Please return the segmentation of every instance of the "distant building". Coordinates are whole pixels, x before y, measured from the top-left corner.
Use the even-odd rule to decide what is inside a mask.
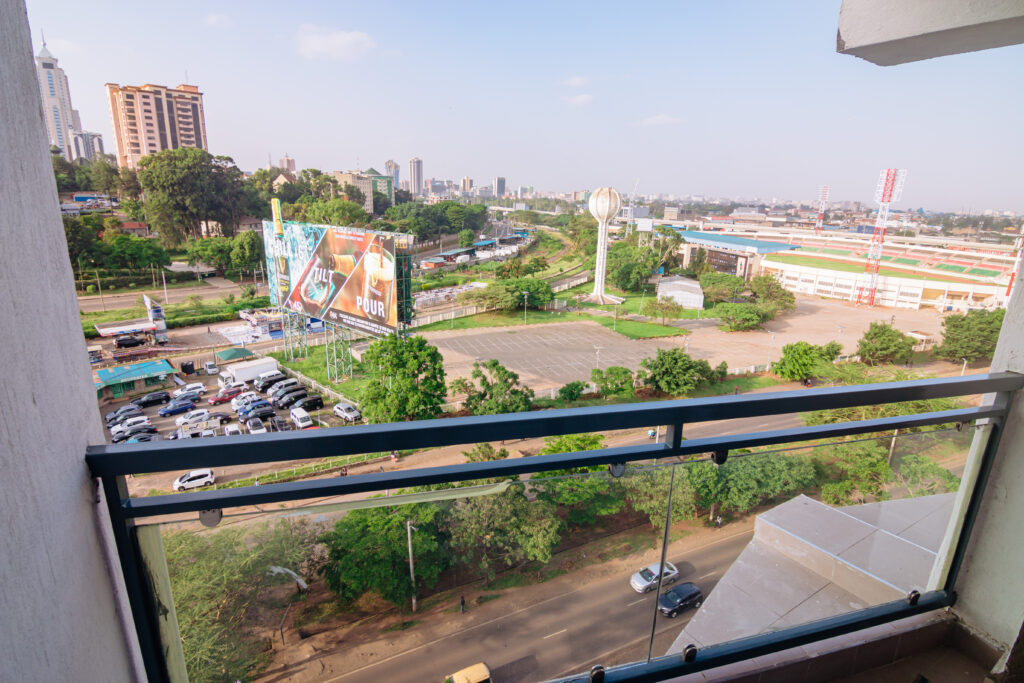
[[[679,207],[666,206],[664,210],[664,220],[681,220],[681,211]]]
[[[621,209],[617,217],[618,220],[629,222],[633,222],[641,218],[647,218],[650,214],[649,207],[643,206],[624,206]]]
[[[278,167],[284,170],[289,173],[294,174],[296,169],[295,160],[288,155],[286,153],[279,161]]]
[[[502,197],[505,195],[506,183],[506,179],[503,177],[496,177],[493,182],[493,189],[495,197]]]
[[[279,175],[272,181],[272,188],[275,193],[279,192],[284,186],[295,182],[295,177],[289,173],[286,172]]]
[[[389,174],[382,174],[372,167],[363,173],[371,179],[371,192],[378,192],[386,196],[391,205],[394,205],[394,184],[393,177]]]
[[[416,157],[409,161],[410,171],[410,192],[414,195],[423,195],[423,162],[420,158]]]
[[[367,175],[358,171],[349,171],[345,172],[335,171],[330,173],[338,182],[338,187],[340,191],[347,185],[352,185],[363,193],[364,199],[362,206],[365,212],[372,214],[373,210],[372,200],[373,184],[372,179]]]
[[[161,85],[123,86],[108,82],[106,86],[117,148],[118,166],[135,169],[142,157],[164,150],[192,147],[208,150],[202,96],[197,86],[184,84],[172,89]]]
[[[668,276],[660,279],[657,286],[657,298],[667,297],[687,309],[703,309],[704,299],[702,287],[698,281],[680,276]]]
[[[461,191],[465,193],[469,193],[473,188],[473,181],[469,176],[464,176],[461,182]]]
[[[71,142],[71,159],[74,160],[79,158],[92,159],[97,155],[103,155],[104,151],[102,134],[72,129],[68,131]]]
[[[35,58],[36,68],[45,122],[50,145],[58,147],[66,159],[73,160],[73,142],[69,131],[82,129],[78,113],[72,107],[68,80],[63,69],[59,67],[58,61],[47,48],[45,42]]]
[[[392,179],[392,187],[396,189],[400,187],[400,167],[398,163],[393,160],[387,160],[385,163],[385,171]]]

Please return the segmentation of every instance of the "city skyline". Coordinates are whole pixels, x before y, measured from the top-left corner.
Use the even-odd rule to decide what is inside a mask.
[[[898,165],[911,171],[901,208],[1022,210],[1013,163],[1024,151],[1024,135],[1015,122],[1024,94],[1009,87],[1024,66],[1024,46],[960,55],[937,64],[927,60],[892,71],[834,53],[839,1],[794,6],[668,7],[625,16],[545,6],[545,11],[443,13],[412,5],[390,12],[355,6],[343,14],[328,3],[300,2],[286,21],[269,6],[212,14],[200,4],[177,17],[160,14],[167,36],[127,32],[111,42],[106,19],[72,13],[70,3],[31,1],[28,10],[38,49],[40,29],[73,84],[75,101],[87,130],[110,131],[102,87],[104,82],[178,83],[186,76],[204,93],[210,152],[231,157],[247,172],[264,166],[267,149],[288,150],[300,166],[333,170],[423,158],[426,178],[508,178],[510,187],[525,185],[560,192],[611,184],[628,194],[639,177],[639,193],[813,199],[820,184],[831,185],[834,199],[870,201],[879,168]],[[129,5],[117,16],[125,23],[156,21],[156,9]],[[274,40],[281,48],[267,53],[257,46]]]

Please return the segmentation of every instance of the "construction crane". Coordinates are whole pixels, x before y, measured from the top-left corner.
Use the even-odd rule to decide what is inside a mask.
[[[823,185],[819,191],[819,209],[816,220],[815,227],[815,235],[822,235],[824,215],[829,199],[830,189],[828,185]]]
[[[874,232],[868,252],[865,272],[870,274],[870,281],[867,286],[861,285],[858,295],[858,304],[874,305],[877,291],[878,275],[887,222],[891,203],[900,199],[905,181],[906,169],[888,168],[880,172],[875,194],[875,200],[879,205]]]

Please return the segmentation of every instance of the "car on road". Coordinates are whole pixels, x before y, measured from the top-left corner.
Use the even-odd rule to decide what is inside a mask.
[[[193,410],[175,420],[177,426],[197,424],[206,420],[210,414],[208,409],[204,408]]]
[[[249,391],[250,392],[245,392],[238,395],[231,400],[231,407],[233,411],[237,412],[247,404],[257,400],[262,400],[261,396],[255,392]]]
[[[271,404],[265,400],[260,399],[252,402],[241,408],[237,413],[240,419],[247,419],[257,410],[266,407],[271,407]]]
[[[190,400],[184,400],[178,399],[166,405],[158,411],[158,416],[165,417],[187,412],[194,409],[195,405],[194,401]]]
[[[118,443],[142,434],[156,434],[158,430],[155,426],[150,424],[146,425],[137,425],[129,429],[111,436],[112,443]]]
[[[260,434],[267,433],[267,429],[263,422],[260,418],[251,418],[246,423],[246,428],[250,434]]]
[[[235,419],[234,417],[228,413],[224,412],[211,412],[206,419],[209,421],[217,420],[220,425],[223,425]]]
[[[655,563],[641,569],[632,575],[630,579],[630,585],[637,593],[645,593],[658,588],[658,581],[659,563]],[[666,561],[664,565],[664,570],[662,580],[662,585],[672,583],[679,578],[679,570],[671,563]]]
[[[172,486],[174,491],[179,491],[208,486],[212,486],[215,482],[215,477],[212,469],[205,468],[188,472],[180,476],[174,481]]]
[[[481,662],[449,675],[444,679],[446,683],[492,683],[491,671],[485,663]]]
[[[231,436],[238,435],[242,434],[241,428],[237,423],[233,423],[225,426],[223,432],[224,436]]]
[[[687,609],[700,607],[703,602],[703,595],[701,589],[691,582],[684,582],[672,588],[661,595],[658,602],[658,609],[667,616],[674,618],[681,612]]]
[[[193,382],[186,385],[175,390],[172,394],[172,398],[179,398],[184,394],[191,392],[195,392],[200,395],[206,392],[206,386],[201,382]]]
[[[309,395],[300,399],[293,404],[293,407],[301,408],[308,411],[318,410],[324,408],[324,403],[322,397],[318,395]]]
[[[307,391],[303,388],[298,388],[293,391],[276,397],[272,402],[275,407],[283,409],[289,407],[298,400],[307,396]]]
[[[209,405],[217,405],[230,402],[234,398],[238,396],[242,393],[243,389],[238,387],[220,390],[216,395],[210,397],[207,401]]]
[[[135,426],[146,424],[151,424],[150,418],[144,415],[138,415],[129,417],[118,423],[113,424],[110,428],[111,435],[122,433]]]
[[[354,422],[358,421],[362,418],[361,413],[358,408],[346,403],[339,403],[333,407],[332,411],[334,415],[348,422]]]
[[[206,362],[204,365],[204,371],[206,375],[219,375],[219,369],[215,362]]]
[[[132,401],[132,403],[140,408],[144,408],[150,406],[169,403],[171,399],[171,397],[169,393],[165,391],[157,391],[145,395]]]
[[[118,420],[127,413],[135,411],[134,412],[141,414],[139,407],[130,403],[116,409],[115,411],[109,412],[105,415],[105,422],[109,425]]]
[[[282,373],[278,372],[274,372],[262,376],[256,379],[253,384],[254,388],[258,391],[263,392],[277,383],[288,378]]]
[[[145,345],[145,340],[139,338],[132,335],[122,335],[115,338],[114,343],[114,348],[130,348]]]

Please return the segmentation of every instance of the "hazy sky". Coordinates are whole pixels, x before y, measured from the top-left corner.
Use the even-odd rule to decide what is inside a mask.
[[[388,158],[400,162],[406,180],[410,157],[423,158],[425,177],[458,179],[467,174],[481,185],[502,174],[510,184],[560,192],[611,184],[628,193],[639,177],[639,192],[812,199],[819,184],[830,184],[833,198],[870,200],[879,168],[892,165],[910,169],[901,207],[1024,209],[1021,164],[1024,152],[1024,45],[885,68],[834,52],[840,0],[630,3],[567,2],[457,3],[440,1],[399,3],[292,0],[285,2],[109,2],[91,12],[71,0],[27,0],[36,50],[42,33],[69,77],[73,101],[85,127],[102,133],[109,148],[114,144],[103,83],[178,85],[186,76],[203,91],[210,152],[233,157],[243,170],[253,170],[289,152],[300,166],[330,170],[383,165]]]

